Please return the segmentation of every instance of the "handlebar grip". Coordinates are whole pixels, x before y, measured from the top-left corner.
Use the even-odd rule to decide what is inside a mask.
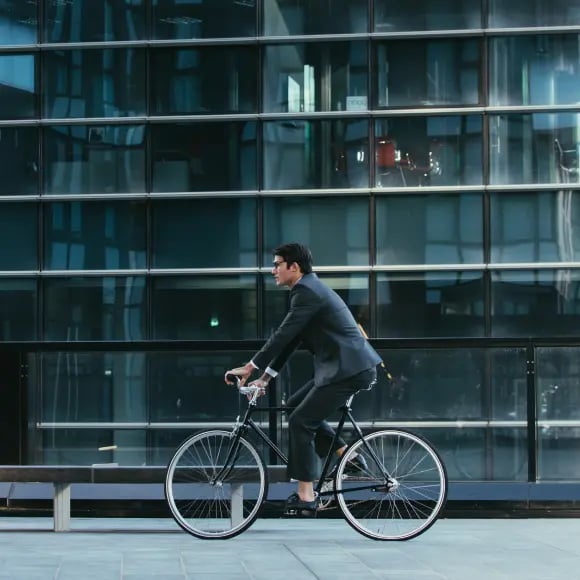
[[[226,376],[226,380],[237,385],[238,385],[240,381],[240,377],[236,375],[231,373],[227,373]]]

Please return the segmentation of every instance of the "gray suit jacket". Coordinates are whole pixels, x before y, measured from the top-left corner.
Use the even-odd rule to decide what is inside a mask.
[[[274,370],[279,371],[293,351],[300,346],[310,351],[314,357],[314,381],[317,386],[344,380],[361,372],[378,365],[381,361],[379,356],[362,335],[353,316],[344,302],[336,293],[320,281],[316,274],[312,273],[303,276],[293,287],[290,292],[290,309],[279,327],[252,360],[257,367],[263,369],[268,366]]]

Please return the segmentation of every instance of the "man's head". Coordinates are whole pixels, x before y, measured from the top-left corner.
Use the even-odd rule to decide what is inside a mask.
[[[274,258],[272,273],[276,281],[276,285],[292,287],[304,274],[308,274],[312,272],[312,256],[309,249],[304,245],[296,243],[289,243],[278,247],[273,250]]]

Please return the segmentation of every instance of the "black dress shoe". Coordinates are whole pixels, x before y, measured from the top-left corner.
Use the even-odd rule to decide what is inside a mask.
[[[368,469],[367,463],[365,459],[362,455],[358,454],[353,458],[348,461],[345,467],[343,474],[347,476],[355,477],[359,477],[363,475]],[[337,470],[339,461],[328,475],[329,478],[335,478]]]
[[[316,498],[314,501],[305,501],[301,499],[297,493],[293,493],[287,498],[285,506],[285,515],[308,517],[315,517],[318,506],[318,502]]]

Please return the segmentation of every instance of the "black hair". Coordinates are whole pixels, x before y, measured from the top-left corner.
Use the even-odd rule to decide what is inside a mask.
[[[299,266],[300,270],[303,274],[308,274],[312,272],[312,256],[309,248],[302,244],[298,243],[287,243],[278,247],[273,250],[273,254],[282,257],[288,266],[295,262]]]

